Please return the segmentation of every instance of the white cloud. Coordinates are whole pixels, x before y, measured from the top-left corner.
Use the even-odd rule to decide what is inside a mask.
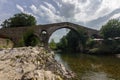
[[[45,6],[46,4],[47,6],[52,12],[56,13],[56,9],[55,8],[52,4],[45,2],[44,1]]]
[[[21,11],[23,13],[24,13],[34,16],[37,20],[38,17],[32,13],[24,10],[24,5],[23,7],[17,4],[16,5],[17,9]],[[32,10],[37,10],[34,8],[36,8],[33,4],[31,7]]]
[[[57,13],[57,12],[53,6],[46,2],[45,5],[46,3],[47,7],[43,5],[41,5],[37,8],[35,5],[31,5],[30,7],[33,11],[34,13],[45,19],[48,23],[53,22],[59,22],[57,21],[61,20],[61,18]]]
[[[111,17],[110,18],[110,19],[119,18],[120,18],[120,13],[116,14]]]
[[[17,4],[16,5],[17,9],[18,9],[22,12],[24,12],[24,8],[21,6]]]
[[[103,0],[101,6],[97,11],[96,14],[98,17],[106,15],[110,13],[114,10],[118,8],[120,8],[120,0]]]
[[[16,5],[18,9],[22,12],[32,13],[33,14],[37,16],[38,20],[42,20],[41,23],[43,22],[44,23],[62,22],[65,21],[65,22],[69,22],[78,23],[85,26],[87,25],[88,27],[92,25],[88,25],[90,21],[91,22],[94,21],[102,17],[106,16],[110,14],[116,9],[120,8],[120,0],[53,0],[49,1],[45,0],[47,1],[41,1],[41,3],[39,5],[33,4],[29,7],[32,11],[32,12],[27,11],[27,10],[25,11],[24,7],[21,6],[17,4],[18,5]],[[97,24],[96,26],[94,24],[94,27],[100,26],[101,26],[102,22],[100,25]],[[115,13],[112,15],[108,17],[112,17]],[[111,18],[106,18],[109,19]]]
[[[38,11],[35,5],[31,5],[30,7],[33,11],[36,15]]]

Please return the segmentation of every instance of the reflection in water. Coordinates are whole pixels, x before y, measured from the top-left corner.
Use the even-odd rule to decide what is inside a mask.
[[[114,56],[96,56],[85,54],[66,53],[64,54],[65,53],[59,54],[61,53],[56,53],[56,57],[55,55],[56,60],[64,64],[66,68],[70,69],[76,73],[77,74],[77,78],[73,80],[120,80],[120,59]]]
[[[56,54],[55,57],[55,58],[58,62],[63,64],[69,71],[70,69],[66,61],[63,61],[60,54]]]
[[[108,77],[106,73],[104,72],[88,72],[84,74],[81,79],[84,80],[115,80],[113,79]]]

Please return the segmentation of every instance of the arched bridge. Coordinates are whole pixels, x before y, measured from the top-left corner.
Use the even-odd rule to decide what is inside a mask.
[[[93,35],[94,34],[98,34],[98,31],[93,29],[92,29],[79,25],[67,22],[63,22],[61,23],[56,23],[43,25],[31,26],[32,27],[27,26],[29,27],[24,27],[10,28],[4,28],[0,29],[0,35],[3,35],[8,38],[12,40],[16,46],[18,43],[19,43],[25,33],[30,30],[33,30],[34,34],[39,38],[41,42],[43,42],[45,47],[49,46],[48,45],[48,41],[52,33],[57,30],[63,28],[68,28],[76,31],[77,33],[78,29],[82,29],[86,31],[89,36]]]

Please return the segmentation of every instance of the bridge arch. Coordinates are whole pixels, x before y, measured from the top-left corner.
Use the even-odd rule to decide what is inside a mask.
[[[68,47],[65,47],[65,45],[62,46],[56,47],[56,49],[61,49],[62,50],[63,48],[66,48],[66,51],[67,49],[70,49],[71,51],[82,51],[83,50],[83,45],[81,43],[82,42],[82,39],[83,37],[82,38],[78,31],[72,28],[69,28],[69,27],[62,27],[62,28],[57,28],[57,29],[55,29],[55,31],[53,31],[53,33],[49,36],[48,43],[49,45],[48,46],[50,49],[54,49],[54,47],[50,46],[51,45],[51,42],[54,39],[55,40],[55,43],[58,43],[59,44],[59,41],[63,40],[63,38],[65,38],[67,40],[67,43],[66,46],[68,46]],[[66,33],[63,33],[61,37],[59,34],[57,34],[57,31],[61,34],[60,30],[62,31],[63,29],[69,29],[70,31]],[[55,34],[57,34],[58,36],[57,38],[58,38],[58,40],[56,40],[56,38],[54,37]],[[73,35],[74,34],[74,36],[71,36],[71,38],[70,38],[70,35]],[[76,46],[75,48],[72,45]],[[63,36],[66,36],[66,37],[63,37]],[[64,34],[66,34],[64,35]],[[80,37],[78,38],[78,37]],[[73,41],[71,42],[71,41]],[[68,47],[70,47],[68,48]],[[72,47],[73,47],[73,48]],[[64,50],[65,50],[65,49]]]
[[[79,35],[78,30],[75,28],[68,26],[64,26],[60,27],[57,27],[51,30],[49,34],[48,35],[48,41],[49,39],[54,32],[56,31],[64,28],[69,29],[75,32],[76,32],[77,35]]]
[[[65,29],[63,30],[68,29],[71,31],[74,31],[79,37],[79,33],[75,30],[67,27],[64,27],[57,29],[50,34],[48,38],[48,41],[52,35],[56,32],[60,30],[63,31],[61,30]],[[63,35],[64,35],[64,34],[63,33]]]
[[[48,48],[49,48],[48,45],[49,44],[49,40],[51,36],[55,31],[65,28],[69,29],[75,32],[79,38],[80,33],[79,35],[79,29],[84,30],[83,28],[76,26],[74,26],[70,24],[66,24],[64,25],[58,25],[47,28],[42,29],[40,32],[42,36],[41,36],[42,41],[40,42],[43,42],[45,47]],[[42,35],[42,31],[44,34]]]
[[[99,31],[92,29],[79,25],[72,23],[66,22],[63,22],[59,23],[55,23],[51,24],[39,25],[28,27],[24,27],[10,28],[4,28],[0,29],[0,34],[5,35],[7,35],[11,40],[12,38],[12,41],[16,44],[14,45],[18,45],[19,41],[23,38],[23,36],[26,32],[27,30],[32,29],[34,33],[38,38],[39,36],[40,41],[43,41],[46,46],[48,46],[48,42],[49,38],[52,34],[54,32],[59,29],[64,28],[68,28],[73,30],[77,32],[78,29],[83,29],[87,31],[88,35],[91,35],[96,33],[96,35]]]

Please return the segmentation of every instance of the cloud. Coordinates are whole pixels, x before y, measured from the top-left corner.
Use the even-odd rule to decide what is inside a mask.
[[[117,18],[120,17],[120,8],[116,9],[107,15],[103,16],[91,21],[89,21],[87,25],[92,28],[92,27],[96,26],[100,26],[96,29],[101,29],[99,28],[103,25],[109,20],[113,18]],[[116,16],[115,17],[115,15],[116,15]],[[119,16],[118,17],[118,15],[119,15]]]
[[[60,16],[63,16],[64,17],[66,21],[72,21],[70,22],[74,21],[77,22],[82,21],[83,22],[88,21],[95,18],[93,17],[95,16],[93,16],[99,7],[102,1],[94,0],[84,0],[86,1],[80,0],[62,0],[56,1],[54,0],[58,6],[60,12]]]
[[[41,5],[37,8],[35,5],[31,5],[30,7],[34,14],[38,15],[38,16],[46,21],[46,23],[57,22],[60,20],[61,20],[61,18],[57,13],[57,12],[53,6],[46,2],[45,1],[45,5]],[[45,6],[46,5],[48,6]]]
[[[61,22],[65,21],[67,22],[82,23],[81,25],[85,25],[89,22],[105,15],[109,13],[109,8],[103,5],[108,4],[106,3],[102,0],[60,0],[58,1],[54,0],[52,1],[50,2],[52,3],[44,1],[43,3],[45,3],[40,5],[41,6],[31,5],[30,7],[34,14],[35,13],[37,16],[38,14],[40,18],[47,23],[56,22]],[[57,5],[53,5],[53,1],[55,4]],[[102,7],[103,6],[105,7]],[[107,12],[104,12],[105,11]]]
[[[31,5],[30,7],[33,11],[36,15],[38,11],[35,5]]]
[[[64,17],[67,22],[67,18],[69,19],[68,21],[76,23],[80,23],[82,25],[93,28],[98,29],[104,24],[103,21],[105,22],[109,20],[110,18],[111,17],[115,15],[116,14],[115,10],[116,12],[116,9],[120,8],[120,0],[84,0],[86,1],[80,0],[64,0],[60,1],[60,0],[55,2],[59,5],[60,5],[61,11],[60,9],[60,13],[63,17],[64,15]],[[98,20],[99,21],[97,25],[96,20]],[[120,13],[120,11],[117,11],[117,13]],[[104,17],[106,17],[107,16],[106,20]]]
[[[28,14],[34,16],[37,20],[38,17],[31,12],[27,11],[26,12],[24,8],[26,8],[24,5],[23,7],[18,4],[16,4],[17,9],[21,11],[20,12]],[[33,5],[32,4],[31,9],[35,10],[35,6]]]
[[[21,6],[17,4],[16,5],[17,9],[18,9],[22,12],[24,12],[24,8]]]
[[[117,13],[111,17],[111,18],[109,19],[120,18],[120,13],[117,14]]]
[[[27,1],[25,1],[22,3],[19,2],[21,1],[15,1],[14,5],[15,4],[17,8],[17,10],[18,10],[22,12],[27,13],[34,15],[37,19],[38,24],[52,23],[61,22],[71,22],[79,24],[85,26],[97,29],[99,29],[104,23],[105,22],[112,18],[116,18],[119,17],[119,10],[117,13],[115,12],[114,11],[119,8],[120,8],[120,0],[37,0],[35,1],[31,0],[27,5]],[[1,4],[3,4],[8,3],[9,5],[8,1],[6,0],[0,0],[0,9],[2,9],[1,6],[2,8]],[[111,12],[112,14],[110,17]],[[1,10],[0,12],[2,12]]]
[[[48,8],[53,12],[56,13],[56,9],[52,4],[45,2],[44,3],[47,7]]]

